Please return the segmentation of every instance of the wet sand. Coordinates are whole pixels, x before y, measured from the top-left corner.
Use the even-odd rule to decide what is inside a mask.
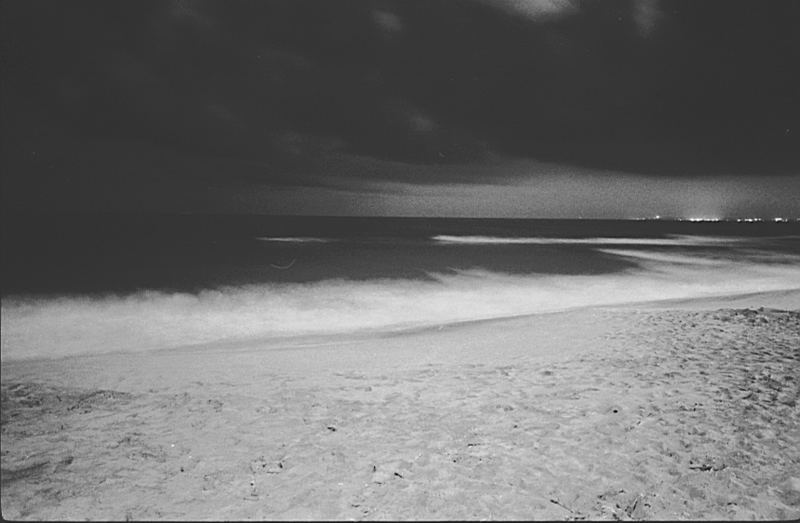
[[[145,353],[69,357],[56,360],[4,361],[2,367],[2,517],[9,519],[554,519],[797,519],[800,509],[800,291],[581,310],[388,334],[214,345]]]

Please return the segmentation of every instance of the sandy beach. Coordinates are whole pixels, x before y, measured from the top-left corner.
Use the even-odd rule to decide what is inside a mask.
[[[490,519],[608,520],[673,519],[797,519],[800,509],[800,290],[723,298],[590,308],[500,320],[438,326],[424,330],[355,336],[332,336],[188,347],[172,350],[2,362],[2,516],[7,519],[145,520],[150,519]]]

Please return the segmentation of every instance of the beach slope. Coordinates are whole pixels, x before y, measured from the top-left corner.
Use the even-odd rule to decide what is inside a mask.
[[[560,519],[797,519],[800,510],[800,292],[644,306],[585,309],[379,335],[194,347],[174,350],[4,362],[2,368],[2,516],[8,519]]]

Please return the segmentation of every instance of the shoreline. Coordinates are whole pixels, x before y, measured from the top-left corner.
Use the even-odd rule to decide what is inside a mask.
[[[690,310],[705,310],[719,308],[756,308],[761,307],[784,310],[800,310],[800,287],[788,289],[684,298],[673,298],[578,306],[569,308],[507,316],[454,321],[446,323],[415,326],[401,326],[366,329],[349,332],[318,334],[304,334],[276,337],[213,341],[188,345],[133,351],[122,350],[97,353],[90,352],[53,356],[37,356],[0,360],[5,365],[29,361],[45,361],[74,358],[110,356],[128,354],[154,354],[166,351],[192,352],[210,350],[246,351],[258,346],[270,351],[287,350],[359,344],[441,331],[483,326],[501,328],[506,324],[512,326],[529,319],[582,311],[628,309],[667,310],[671,309]]]

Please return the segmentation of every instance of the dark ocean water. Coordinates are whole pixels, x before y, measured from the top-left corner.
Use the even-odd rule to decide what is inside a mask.
[[[582,220],[535,220],[217,216],[5,216],[2,225],[2,355],[4,359],[115,350],[145,350],[219,341],[390,329],[561,310],[579,306],[764,291],[800,287],[800,223],[767,223]]]
[[[751,223],[591,220],[531,220],[415,218],[346,218],[231,216],[60,216],[11,216],[3,219],[2,294],[127,293],[145,289],[193,292],[211,288],[273,282],[312,282],[334,279],[365,280],[382,278],[431,279],[430,274],[475,269],[514,274],[609,274],[637,266],[634,260],[600,251],[611,246],[664,252],[688,252],[712,249],[718,254],[734,256],[744,248],[760,248],[767,252],[800,253],[800,225],[796,223]]]

